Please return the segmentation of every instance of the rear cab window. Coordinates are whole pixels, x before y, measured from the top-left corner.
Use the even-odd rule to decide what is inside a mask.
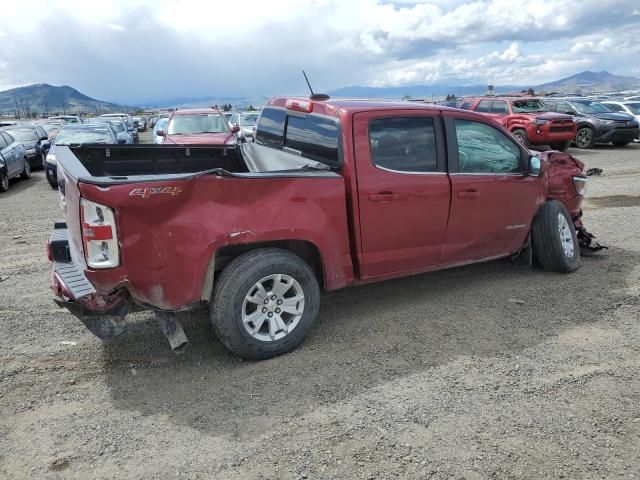
[[[339,136],[340,132],[339,123],[336,118],[311,113],[306,114],[275,107],[267,107],[261,113],[256,130],[255,142],[260,145],[277,149],[323,163],[334,169],[340,168],[340,147]]]

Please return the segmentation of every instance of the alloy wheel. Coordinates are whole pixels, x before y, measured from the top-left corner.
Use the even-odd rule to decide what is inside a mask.
[[[571,229],[565,217],[562,213],[558,213],[558,226],[560,238],[564,254],[568,258],[573,258],[574,254],[574,241]]]

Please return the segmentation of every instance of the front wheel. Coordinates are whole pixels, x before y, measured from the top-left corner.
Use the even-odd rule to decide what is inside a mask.
[[[570,140],[565,142],[552,144],[550,146],[553,150],[557,150],[563,152],[565,152],[570,146],[572,142]]]
[[[4,170],[0,170],[0,192],[6,192],[9,190],[10,186],[9,178],[7,172]]]
[[[530,143],[527,137],[527,134],[525,130],[521,129],[517,129],[512,131],[512,133],[516,138],[521,143],[526,147],[528,148],[530,147]]]
[[[578,129],[575,140],[575,143],[578,148],[585,149],[593,147],[595,144],[595,134],[593,129],[585,126]]]
[[[298,256],[288,251],[275,248],[265,248],[245,253],[234,260],[224,269],[216,284],[210,314],[213,327],[222,343],[229,349],[244,358],[255,360],[266,359],[286,353],[294,349],[303,341],[315,322],[319,311],[320,295],[318,282],[312,269]]]
[[[533,221],[532,228],[532,243],[534,256],[544,270],[565,273],[574,271],[580,266],[580,251],[577,236],[573,222],[565,206],[559,201],[552,200],[546,202],[539,211]]]
[[[29,179],[31,176],[31,167],[30,160],[26,158],[24,158],[24,162],[23,171],[20,175],[22,179]]]

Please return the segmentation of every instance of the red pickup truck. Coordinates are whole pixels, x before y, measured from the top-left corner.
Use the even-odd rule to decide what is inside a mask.
[[[56,224],[48,244],[56,303],[69,309],[97,336],[107,341],[125,330],[127,313],[139,308],[156,310],[161,327],[174,348],[187,342],[175,313],[208,304],[214,329],[224,345],[244,358],[261,359],[285,353],[300,344],[318,316],[321,291],[506,257],[526,267],[534,257],[545,270],[570,273],[579,267],[580,249],[592,240],[581,224],[581,203],[587,179],[581,162],[566,154],[552,151],[533,156],[519,141],[489,118],[467,111],[411,103],[273,98],[261,113],[254,142],[220,146],[86,145],[58,150],[59,183],[65,220]]]
[[[555,113],[551,112],[545,104],[536,98],[510,97],[479,97],[465,100],[460,107],[486,115],[493,118],[502,125],[527,147],[547,145],[556,150],[565,151],[569,148],[576,135],[577,127],[573,119],[570,115]]]

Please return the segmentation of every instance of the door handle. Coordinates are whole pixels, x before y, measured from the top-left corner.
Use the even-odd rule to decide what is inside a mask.
[[[476,190],[464,190],[466,191],[462,191],[458,192],[457,196],[461,198],[476,198],[480,196],[480,192]]]
[[[400,195],[396,194],[394,194],[391,192],[381,192],[377,194],[370,194],[368,198],[372,201],[382,202],[386,202],[400,198]]]

